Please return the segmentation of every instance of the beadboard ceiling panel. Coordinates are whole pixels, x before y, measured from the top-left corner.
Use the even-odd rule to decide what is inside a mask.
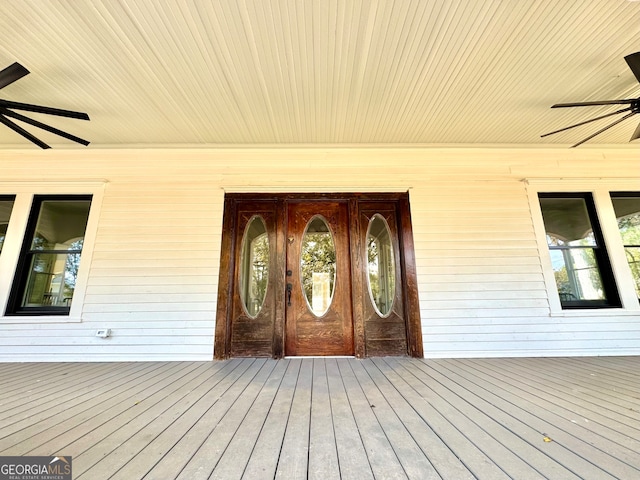
[[[606,124],[606,120],[546,138],[539,135],[615,110],[615,106],[550,110],[553,103],[639,97],[640,86],[622,57],[640,50],[640,2],[622,0],[204,0],[3,0],[0,9],[0,69],[18,61],[32,73],[0,91],[2,99],[88,112],[91,122],[35,114],[31,116],[91,141],[89,148],[298,144],[474,144],[565,145],[575,143]],[[626,145],[640,119],[640,114],[588,143]],[[38,148],[4,126],[0,126],[0,148]],[[73,143],[29,127],[30,131],[54,146],[75,148]]]

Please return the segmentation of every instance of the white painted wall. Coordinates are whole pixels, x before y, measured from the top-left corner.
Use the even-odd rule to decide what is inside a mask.
[[[77,292],[71,317],[0,317],[0,361],[208,360],[212,358],[224,192],[310,192],[410,191],[425,353],[429,357],[640,354],[640,308],[623,261],[613,262],[625,302],[624,309],[563,312],[559,307],[536,199],[537,191],[593,191],[600,198],[610,190],[640,190],[640,157],[636,148],[526,149],[498,148],[288,148],[175,149],[0,151],[0,195],[21,192],[22,207],[15,210],[0,261],[0,305],[3,313],[27,214],[29,195],[57,190],[73,193],[91,186],[102,198],[95,211],[94,243],[85,249],[82,267],[87,283]],[[603,218],[612,256],[621,258],[611,218]],[[95,337],[97,328],[112,328],[112,338],[101,339]]]

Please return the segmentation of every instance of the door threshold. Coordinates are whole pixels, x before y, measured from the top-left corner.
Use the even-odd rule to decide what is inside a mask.
[[[330,356],[332,355],[324,356],[315,356],[312,355],[308,356],[285,356],[284,359],[338,359],[342,358],[351,359],[355,359],[356,357],[352,355],[348,355],[340,356],[342,355]]]

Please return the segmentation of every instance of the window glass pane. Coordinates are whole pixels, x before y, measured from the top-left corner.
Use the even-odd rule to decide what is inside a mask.
[[[74,243],[84,238],[90,205],[90,201],[42,201],[41,206],[31,247],[32,250],[69,250]]]
[[[16,293],[12,295],[13,312],[65,314],[69,311],[75,290],[91,200],[85,197],[75,199],[55,197],[44,198],[36,196],[26,235],[30,242],[22,253],[21,261],[22,269],[17,276],[19,280]]]
[[[367,236],[367,264],[369,292],[375,308],[378,314],[382,316],[388,315],[392,308],[395,295],[395,278],[394,253],[389,228],[384,218],[378,214],[372,217],[369,224]]]
[[[324,315],[329,309],[334,292],[336,252],[333,237],[328,225],[322,217],[316,216],[308,223],[303,237],[301,249],[301,269],[302,287],[309,309],[318,317]]]
[[[559,297],[563,308],[579,308],[621,306],[610,264],[604,246],[591,195],[587,193],[577,193],[575,194],[540,194],[539,198],[546,231],[546,236]]]
[[[636,293],[639,299],[640,297],[640,247],[625,247],[626,256],[630,266],[635,283]]]
[[[596,261],[593,249],[581,249],[559,249],[550,251],[553,268],[559,295],[562,301],[595,300],[602,300],[606,299],[600,274]]]
[[[0,251],[1,253],[4,242],[14,201],[10,200],[0,199]]]
[[[256,318],[264,302],[268,285],[269,269],[269,244],[267,231],[263,219],[258,216],[254,216],[247,225],[242,242],[240,277],[241,298],[248,317]]]
[[[541,198],[540,201],[549,246],[595,246],[596,244],[585,200],[584,198]]]
[[[625,251],[635,282],[635,286],[638,297],[640,298],[640,196],[614,196],[612,200],[618,223],[619,230],[625,247]]]
[[[61,306],[69,308],[74,293],[80,259],[80,253],[64,254],[36,253],[31,258],[28,280],[22,304],[23,307]]]

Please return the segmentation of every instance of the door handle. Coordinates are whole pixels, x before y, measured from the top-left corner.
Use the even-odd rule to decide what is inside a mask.
[[[291,301],[292,289],[293,287],[292,283],[287,283],[286,286],[287,304],[289,306],[291,306]]]

